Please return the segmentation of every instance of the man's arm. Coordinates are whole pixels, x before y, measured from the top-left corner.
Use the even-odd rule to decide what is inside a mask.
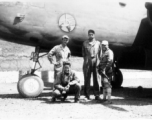
[[[100,43],[98,51],[98,56],[100,60],[102,57],[102,47],[101,43]]]
[[[84,44],[83,42],[82,49],[82,55],[84,59],[86,55],[85,50]]]
[[[102,47],[101,43],[100,43],[98,51],[98,56],[99,60],[97,62],[97,67],[99,65],[102,57]]]
[[[51,65],[53,62],[53,56],[54,56],[56,51],[56,47],[53,47],[50,51],[47,56],[49,61],[50,61]]]
[[[80,81],[74,72],[72,76],[72,81],[69,82],[69,85],[75,85],[76,83],[80,83]]]
[[[114,56],[112,51],[109,51],[107,58],[107,62],[106,67],[111,67],[111,66],[113,62],[113,58]]]
[[[69,61],[71,57],[71,51],[69,50],[68,57]]]
[[[71,52],[68,48],[68,53],[67,60],[70,61],[71,56]]]

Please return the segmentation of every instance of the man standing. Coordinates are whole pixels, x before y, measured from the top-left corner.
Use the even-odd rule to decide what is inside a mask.
[[[55,89],[52,94],[53,98],[52,96],[52,102],[55,102],[57,97],[59,97],[63,96],[64,98],[62,99],[64,102],[67,97],[69,93],[74,93],[75,95],[75,102],[79,102],[81,88],[80,81],[77,77],[74,72],[71,71],[71,63],[69,62],[64,62],[63,65],[63,71],[58,74],[56,78],[56,80],[54,84],[54,87]]]
[[[102,55],[100,59],[100,63],[98,67],[99,69],[99,74],[100,74],[102,79],[103,95],[103,100],[107,102],[105,103],[113,103],[109,100],[111,100],[111,95],[112,89],[110,88],[112,88],[111,84],[112,74],[112,68],[113,60],[114,56],[112,50],[109,49],[109,45],[108,41],[104,40],[103,40],[101,44],[102,44]]]
[[[62,44],[58,45],[57,45],[51,49],[49,53],[48,54],[48,58],[51,64],[54,64],[54,79],[55,81],[57,75],[61,70],[62,72],[63,63],[64,61],[68,61],[71,55],[71,53],[68,47],[67,46],[67,45],[69,41],[69,37],[67,35],[63,35],[62,38]],[[56,59],[56,63],[53,59],[53,57],[54,55]]]
[[[100,93],[100,89],[99,82],[100,82],[97,69],[98,64],[99,60],[99,57],[101,50],[100,42],[95,39],[95,34],[94,30],[90,30],[89,29],[88,34],[89,39],[85,41],[84,42],[82,48],[82,53],[84,60],[83,66],[84,82],[84,93],[87,99],[90,99],[90,92],[89,94],[90,88],[90,83],[91,75],[93,72],[93,84],[95,100],[100,100],[100,96],[99,98]]]

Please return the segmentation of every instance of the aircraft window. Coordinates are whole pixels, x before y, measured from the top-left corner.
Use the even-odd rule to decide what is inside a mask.
[[[75,20],[73,16],[68,14],[63,14],[59,19],[59,25],[60,29],[64,31],[65,32],[69,32],[73,31],[76,25],[76,24]]]

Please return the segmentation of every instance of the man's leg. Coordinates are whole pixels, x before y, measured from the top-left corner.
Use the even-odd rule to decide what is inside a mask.
[[[55,102],[56,100],[56,98],[61,97],[61,92],[59,90],[55,89],[52,93],[52,102]]]
[[[78,84],[72,85],[70,87],[68,93],[75,94],[75,102],[79,101],[81,89],[81,84],[80,83],[76,83]]]
[[[109,104],[113,103],[111,101],[111,94],[112,88],[111,90],[111,85],[106,77],[105,79],[104,77],[104,82],[103,80],[105,94],[105,96],[103,91],[104,98],[108,97],[107,98],[107,101],[105,103]]]
[[[81,86],[78,82],[76,85],[75,83],[75,101],[79,100],[80,98]]]
[[[89,95],[90,89],[90,85],[91,73],[91,69],[90,64],[86,64],[83,69],[84,75],[84,95],[88,98],[86,99],[90,99],[90,93]]]
[[[109,86],[109,88],[107,88],[107,98],[109,102],[111,99],[111,94],[112,90]]]
[[[112,87],[111,83],[112,77],[112,69],[111,67],[111,71],[108,72],[107,75],[109,77],[108,84],[109,82],[109,86],[107,88],[107,96],[108,102],[109,100],[111,104],[112,103],[111,100]],[[109,67],[109,69],[110,69],[110,68]]]
[[[54,90],[54,84],[56,80],[57,75],[62,71],[62,68],[61,68],[58,70],[55,69],[55,65],[54,68],[54,77],[53,88]]]
[[[57,70],[54,68],[54,82],[56,80],[56,76],[62,71],[62,66],[61,68]]]
[[[67,91],[66,93],[63,94],[62,92],[63,99],[61,100],[64,101],[65,101],[68,95]]]
[[[106,93],[106,88],[103,88],[103,100],[106,101],[107,91]]]
[[[93,66],[93,85],[95,98],[96,100],[100,100],[102,98],[98,97],[100,96],[100,88],[99,81],[100,83],[100,78],[98,74],[96,66]]]
[[[54,77],[53,88],[54,91],[54,84],[56,80],[57,72],[54,67]]]
[[[85,69],[86,65],[84,60],[83,66],[83,70],[84,82],[84,95],[88,94],[86,92],[86,70]]]

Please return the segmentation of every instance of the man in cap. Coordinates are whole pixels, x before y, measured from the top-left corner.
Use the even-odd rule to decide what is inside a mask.
[[[72,71],[71,70],[71,63],[69,62],[64,62],[63,65],[63,71],[61,72],[57,75],[55,83],[54,82],[54,87],[55,89],[52,94],[52,102],[55,102],[57,97],[61,97],[61,96],[63,97],[62,101],[66,101],[65,100],[67,97],[69,93],[74,93],[75,95],[75,102],[79,102],[81,88],[80,81],[77,77],[75,73]]]
[[[59,45],[54,46],[50,51],[48,54],[48,59],[52,65],[53,63],[54,65],[54,79],[55,81],[57,75],[61,70],[62,72],[63,63],[64,61],[68,61],[70,59],[71,53],[68,47],[67,46],[67,45],[69,41],[69,37],[67,35],[63,35],[62,38],[62,43]],[[53,60],[53,55],[54,57],[55,55],[56,61]]]
[[[109,49],[109,44],[107,40],[103,40],[101,43],[102,47],[102,56],[100,58],[100,62],[98,67],[99,71],[98,69],[100,75],[101,75],[102,80],[103,94],[103,100],[107,102],[105,103],[111,103],[111,95],[112,89],[110,88],[112,88],[111,84],[112,72],[112,68],[113,60],[114,56],[112,50]]]
[[[99,64],[99,59],[101,48],[100,43],[99,41],[95,39],[95,32],[94,30],[90,30],[89,29],[88,34],[89,39],[85,41],[84,42],[82,48],[82,54],[84,59],[83,66],[84,82],[84,93],[87,99],[89,100],[90,98],[90,83],[91,75],[93,72],[93,85],[95,100],[100,100],[100,85],[99,87],[100,80],[99,75],[97,70],[98,62]]]

